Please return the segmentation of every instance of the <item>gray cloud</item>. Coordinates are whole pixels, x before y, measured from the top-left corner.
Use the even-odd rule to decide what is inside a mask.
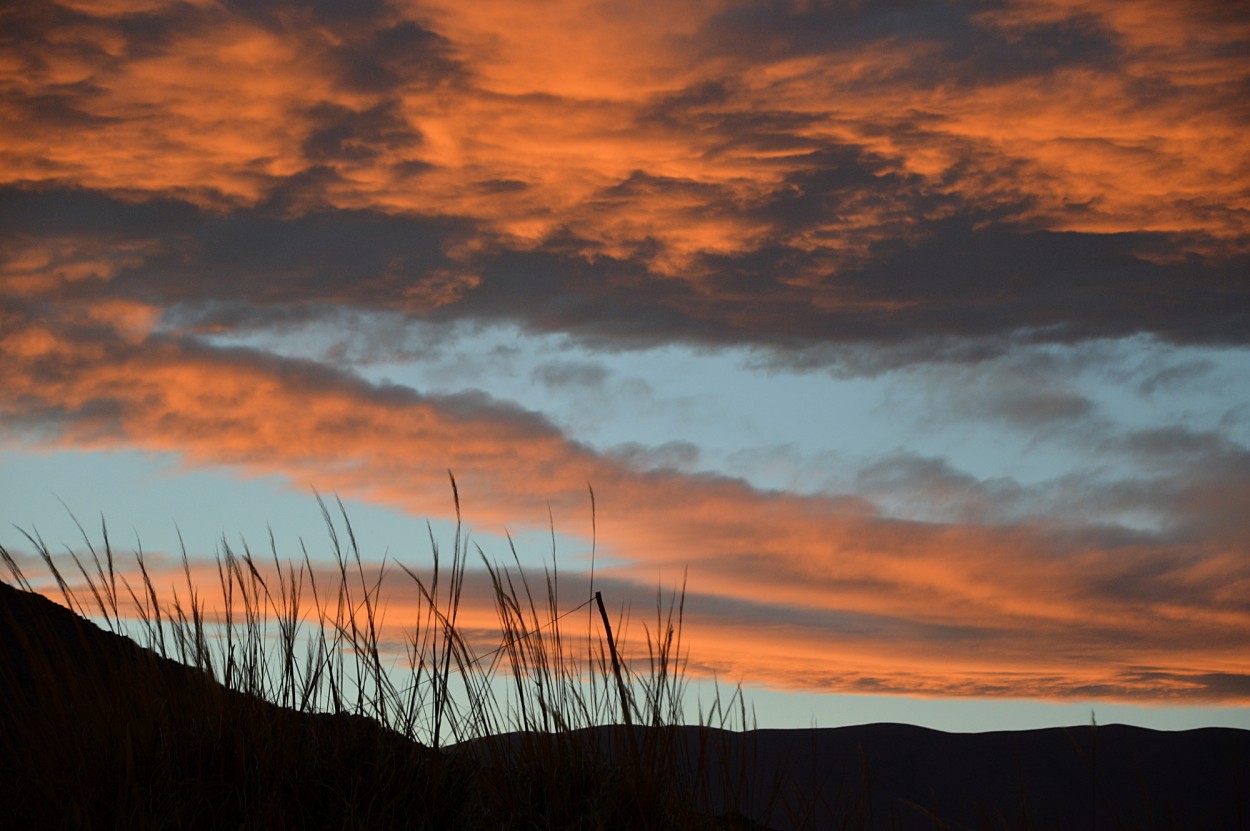
[[[1193,359],[1147,368],[1146,376],[1138,382],[1137,389],[1143,396],[1152,396],[1158,392],[1172,392],[1208,375],[1214,370],[1214,365],[1211,361],[1203,359]]]
[[[316,125],[304,140],[302,147],[305,157],[314,164],[332,161],[357,161],[373,159],[395,148],[419,144],[422,140],[419,132],[410,127],[398,112],[398,102],[386,101],[364,110],[356,111],[333,103],[325,102],[310,109],[307,114],[311,122]]]
[[[636,442],[631,442],[615,445],[607,449],[606,454],[611,457],[638,471],[663,470],[693,472],[699,463],[701,452],[697,445],[686,441],[670,441],[657,446],[646,445]]]
[[[311,3],[268,0],[261,2],[238,2],[232,0],[225,5],[232,13],[260,23],[274,32],[299,39],[304,48],[332,73],[331,77],[343,88],[354,92],[387,94],[412,85],[431,87],[463,77],[464,69],[454,54],[454,47],[447,39],[411,20],[405,20],[389,0],[367,0],[358,3],[327,0]]]
[[[917,519],[994,524],[1019,521],[1036,502],[1024,487],[1007,478],[982,480],[955,468],[945,459],[925,457],[912,453],[901,453],[872,462],[858,471],[854,479],[855,492],[887,509],[891,515]]]
[[[1196,461],[1206,466],[1225,458],[1241,449],[1224,437],[1216,433],[1195,431],[1182,426],[1170,426],[1136,431],[1111,441],[1110,446],[1124,451],[1154,467],[1172,467],[1181,461]]]
[[[712,18],[691,40],[705,52],[718,55],[773,59],[824,54],[866,44],[928,46],[911,50],[921,57],[896,70],[905,80],[926,85],[957,83],[972,84],[1012,77],[1049,73],[1059,66],[1106,65],[1118,56],[1118,40],[1090,15],[1019,27],[1008,33],[978,22],[978,14],[1003,8],[1004,3],[988,2],[954,5],[933,0],[916,0],[885,4],[824,2],[800,3],[783,0],[755,0],[737,4]]]
[[[576,391],[585,392],[601,388],[610,375],[609,371],[603,365],[582,361],[551,361],[540,365],[531,371],[531,379],[551,389],[571,388]]]
[[[1092,401],[1085,396],[1071,390],[1042,390],[1008,392],[998,396],[992,407],[993,413],[1013,423],[1025,425],[1040,425],[1083,418],[1091,414],[1095,409]]]

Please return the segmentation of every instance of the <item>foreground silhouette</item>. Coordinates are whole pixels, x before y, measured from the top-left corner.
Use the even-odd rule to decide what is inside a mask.
[[[301,713],[225,688],[204,672],[168,659],[101,628],[41,596],[0,584],[0,801],[13,827],[344,828],[902,828],[1247,828],[1250,821],[1250,731],[1223,729],[1162,732],[1119,726],[953,735],[900,724],[817,730],[759,730],[737,733],[697,727],[662,727],[685,769],[662,773],[701,788],[700,811],[675,810],[666,788],[626,777],[614,760],[628,746],[621,727],[587,728],[562,738],[524,733],[489,737],[442,751],[427,748],[360,715]]]
[[[204,672],[163,657],[93,623],[44,597],[0,583],[0,800],[6,828],[410,828],[427,829],[562,828],[760,828],[740,817],[703,815],[673,804],[666,791],[621,776],[618,768],[598,763],[594,756],[562,753],[500,769],[476,752],[434,751],[361,715],[302,713],[223,687]]]

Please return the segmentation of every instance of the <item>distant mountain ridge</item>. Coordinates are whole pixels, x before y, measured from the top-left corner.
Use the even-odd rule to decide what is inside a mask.
[[[761,729],[741,733],[682,726],[678,742],[691,764],[702,757],[709,784],[740,782],[734,793],[718,787],[712,794],[712,812],[733,810],[779,831],[804,827],[842,828],[845,817],[853,817],[847,828],[916,829],[1164,829],[1250,829],[1250,730],[1207,728],[1174,732],[1119,725],[955,734],[904,724],[871,724],[851,727],[804,729]],[[585,741],[607,752],[624,752],[626,737],[622,726],[583,731]],[[517,742],[518,735],[491,737],[493,742]]]

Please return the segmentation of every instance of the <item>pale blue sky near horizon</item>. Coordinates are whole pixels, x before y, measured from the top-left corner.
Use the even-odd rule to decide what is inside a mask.
[[[80,536],[65,512],[69,506],[97,544],[101,517],[107,522],[114,549],[123,559],[134,551],[137,538],[146,552],[174,552],[177,525],[193,554],[212,553],[223,537],[235,544],[243,538],[263,548],[271,526],[284,556],[297,536],[302,536],[315,556],[326,536],[315,497],[271,478],[239,479],[223,472],[195,471],[171,474],[172,460],[131,452],[43,454],[0,449],[0,501],[10,519],[28,531],[38,530],[52,549],[81,548]],[[758,728],[835,727],[874,723],[905,723],[950,732],[978,732],[1084,726],[1094,714],[1099,724],[1119,723],[1160,730],[1184,730],[1212,727],[1250,728],[1250,707],[1138,704],[1100,699],[1058,702],[1022,699],[950,698],[799,692],[756,686],[747,679],[721,678],[718,685],[723,699],[741,679],[748,707],[753,707]],[[415,566],[426,563],[429,553],[424,519],[347,499],[345,503],[367,558],[379,555],[378,545]],[[705,679],[690,686],[686,707],[693,720],[700,696],[710,702],[717,690]],[[549,554],[549,541],[536,531],[517,548],[539,560]],[[14,550],[28,550],[27,543],[11,524],[0,529],[0,544]],[[490,554],[506,555],[503,540],[473,533]],[[453,525],[434,519],[435,538],[448,541]],[[214,506],[208,511],[185,511],[192,504]]]

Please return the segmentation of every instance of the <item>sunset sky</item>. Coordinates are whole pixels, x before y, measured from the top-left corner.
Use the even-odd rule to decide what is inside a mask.
[[[82,545],[62,501],[94,532],[103,514],[117,549],[143,548],[156,564],[177,554],[176,522],[196,563],[208,566],[224,538],[266,546],[268,524],[285,555],[326,548],[314,491],[342,498],[370,560],[429,561],[426,519],[444,537],[454,516],[448,470],[458,483],[467,524],[489,558],[509,559],[506,530],[529,565],[557,556],[572,607],[586,596],[595,489],[596,584],[610,604],[644,614],[687,574],[686,638],[692,676],[746,685],[762,727],[902,720],[955,731],[1119,720],[1151,726],[1250,725],[1250,12],[1224,0],[1008,0],[977,2],[362,0],[25,1],[0,13],[0,545],[30,556],[20,525],[62,550]]]

